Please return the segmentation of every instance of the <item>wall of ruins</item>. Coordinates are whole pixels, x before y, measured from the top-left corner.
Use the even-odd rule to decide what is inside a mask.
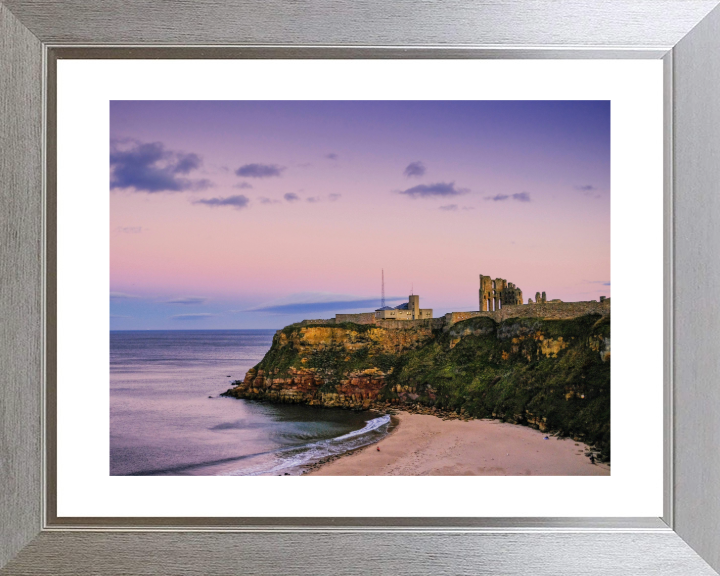
[[[376,324],[375,313],[373,312],[365,312],[367,313],[345,314],[336,314],[336,318],[326,319],[305,319],[298,323],[301,325],[328,325],[339,324],[347,322],[359,324]]]
[[[347,314],[336,314],[335,321],[334,323],[338,324],[348,322],[359,324],[376,324],[375,313],[373,312],[365,312],[367,313]]]
[[[417,327],[428,327],[434,329],[440,329],[444,327],[446,321],[446,317],[424,319],[412,320],[386,320],[376,319],[373,313],[362,313],[360,314],[338,314],[336,319],[312,319],[304,320],[298,323],[300,325],[328,325],[339,324],[345,322],[352,322],[358,324],[373,324],[386,329],[409,329]]]
[[[491,318],[498,323],[510,318],[522,318],[567,319],[590,314],[597,314],[606,315],[610,314],[610,298],[601,302],[594,301],[547,303],[524,305],[510,305],[494,311],[455,312],[449,313],[444,316],[446,326],[450,326],[463,320],[482,316]]]
[[[512,318],[568,319],[590,314],[597,314],[606,315],[610,314],[610,298],[600,302],[595,301],[544,303],[537,303],[526,305],[508,305],[496,311],[476,311],[447,313],[443,317],[437,318],[414,320],[380,320],[375,318],[374,313],[346,314],[338,314],[335,319],[321,319],[303,320],[299,325],[331,324],[339,324],[345,322],[350,322],[358,324],[373,324],[386,329],[408,329],[416,327],[429,327],[433,329],[440,329],[451,326],[458,322],[476,317],[487,317],[499,322]]]
[[[417,327],[428,327],[434,329],[440,329],[444,327],[446,321],[444,316],[439,318],[435,318],[412,320],[376,320],[376,326],[388,329],[407,329]]]
[[[480,275],[479,306],[479,311],[496,311],[506,306],[523,304],[523,300],[522,291],[513,283],[501,278],[492,279],[491,277]]]

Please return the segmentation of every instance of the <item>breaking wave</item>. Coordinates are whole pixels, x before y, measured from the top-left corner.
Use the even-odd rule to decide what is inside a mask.
[[[276,450],[272,452],[260,455],[255,455],[256,462],[245,464],[241,469],[227,472],[223,475],[268,475],[280,473],[287,473],[293,475],[301,473],[303,468],[330,456],[339,455],[378,442],[387,435],[391,420],[389,415],[383,415],[367,421],[364,427],[355,431],[330,439],[313,442],[300,446]]]

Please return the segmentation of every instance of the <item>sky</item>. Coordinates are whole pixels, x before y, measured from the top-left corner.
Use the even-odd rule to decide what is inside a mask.
[[[396,306],[418,293],[422,308],[432,308],[436,317],[451,311],[478,310],[479,274],[506,279],[522,289],[525,302],[539,291],[568,302],[610,296],[610,101],[112,101],[110,105],[110,291],[111,330],[279,328],[306,318],[332,318],[334,314],[370,311],[380,306],[382,269],[387,303]]]

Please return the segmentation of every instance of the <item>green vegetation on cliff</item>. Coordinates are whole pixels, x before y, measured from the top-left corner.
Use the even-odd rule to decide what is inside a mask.
[[[230,393],[235,396],[357,407],[363,401],[388,401],[395,404],[417,403],[460,412],[476,417],[502,419],[577,438],[600,449],[604,460],[610,457],[610,316],[588,315],[570,319],[513,318],[499,323],[488,317],[478,317],[459,322],[444,330],[425,328],[387,329],[374,325],[343,324],[339,325],[288,326],[276,335],[271,349],[241,385]],[[338,402],[337,396],[351,398],[350,404]]]
[[[388,395],[392,395],[393,384],[416,389],[420,401],[466,412],[477,417],[496,417],[508,421],[532,425],[582,439],[600,448],[605,458],[609,458],[610,440],[610,367],[609,354],[610,318],[592,315],[569,320],[508,320],[499,325],[486,318],[471,319],[453,326],[450,331],[420,349],[409,352],[402,357],[402,367],[388,379]]]

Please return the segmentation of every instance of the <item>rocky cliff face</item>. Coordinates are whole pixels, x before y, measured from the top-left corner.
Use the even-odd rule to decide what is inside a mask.
[[[431,328],[415,328],[404,330],[390,330],[373,326],[346,324],[341,326],[289,326],[275,335],[271,349],[260,363],[246,374],[246,378],[226,394],[234,397],[325,406],[367,409],[373,401],[378,400],[397,359],[405,353],[418,347],[434,337]]]
[[[277,333],[267,356],[225,395],[240,398],[364,409],[383,403],[391,405],[423,405],[479,417],[497,418],[571,436],[597,446],[608,459],[610,448],[610,315],[587,315],[572,319],[513,318],[498,323],[493,318],[479,317],[459,322],[444,330],[421,327],[390,329],[372,325],[292,325]]]

